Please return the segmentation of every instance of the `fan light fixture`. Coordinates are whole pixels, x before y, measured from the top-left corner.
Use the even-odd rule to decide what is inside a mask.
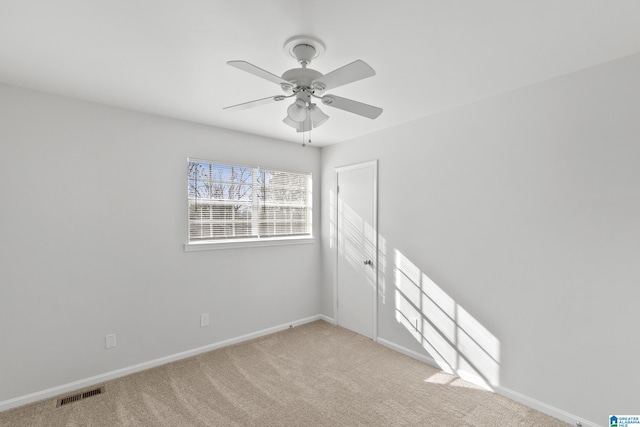
[[[287,112],[288,113],[283,122],[297,130],[297,132],[307,132],[314,128],[316,128],[326,122],[329,117],[315,104],[309,103],[309,104],[303,99],[298,99],[288,107]]]

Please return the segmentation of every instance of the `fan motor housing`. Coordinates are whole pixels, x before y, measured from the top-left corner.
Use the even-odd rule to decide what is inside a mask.
[[[307,68],[295,68],[287,71],[282,75],[282,79],[292,83],[298,88],[305,87],[310,88],[313,81],[323,76],[323,74],[315,70]]]

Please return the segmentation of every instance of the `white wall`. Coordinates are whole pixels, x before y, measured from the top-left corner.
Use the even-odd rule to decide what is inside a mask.
[[[381,282],[378,325],[380,338],[402,347],[448,361],[456,370],[481,376],[498,391],[516,393],[602,426],[610,413],[638,413],[640,289],[640,55],[636,55],[330,147],[322,150],[322,226],[325,273],[321,305],[324,314],[333,316],[333,255],[329,247],[329,200],[334,167],[379,158],[379,218]],[[398,321],[402,312],[420,309],[420,334]],[[411,295],[411,276],[425,294],[412,307],[396,289]]]
[[[188,156],[314,173],[314,215],[319,218],[320,150],[239,133],[202,126],[0,85],[0,380],[0,402],[279,325],[318,314],[320,244],[254,248],[185,253],[183,247],[186,237],[186,160]],[[117,333],[117,348],[105,351],[105,334]],[[200,313],[210,313],[211,327],[199,328]]]

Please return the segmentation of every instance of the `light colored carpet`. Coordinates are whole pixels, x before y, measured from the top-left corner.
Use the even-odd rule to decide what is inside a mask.
[[[247,342],[213,351],[104,383],[106,393],[57,408],[54,398],[6,411],[0,413],[0,426],[248,426],[526,426],[547,427],[564,426],[568,424],[446,374],[432,367],[381,346],[362,336],[322,321],[318,321]]]

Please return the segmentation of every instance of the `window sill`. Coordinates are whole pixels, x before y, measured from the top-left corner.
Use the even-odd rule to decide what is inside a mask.
[[[184,251],[187,252],[197,251],[218,250],[243,248],[264,247],[289,245],[312,244],[316,242],[314,237],[303,236],[303,237],[274,238],[257,240],[251,239],[243,240],[223,241],[213,242],[191,243],[184,244]]]

